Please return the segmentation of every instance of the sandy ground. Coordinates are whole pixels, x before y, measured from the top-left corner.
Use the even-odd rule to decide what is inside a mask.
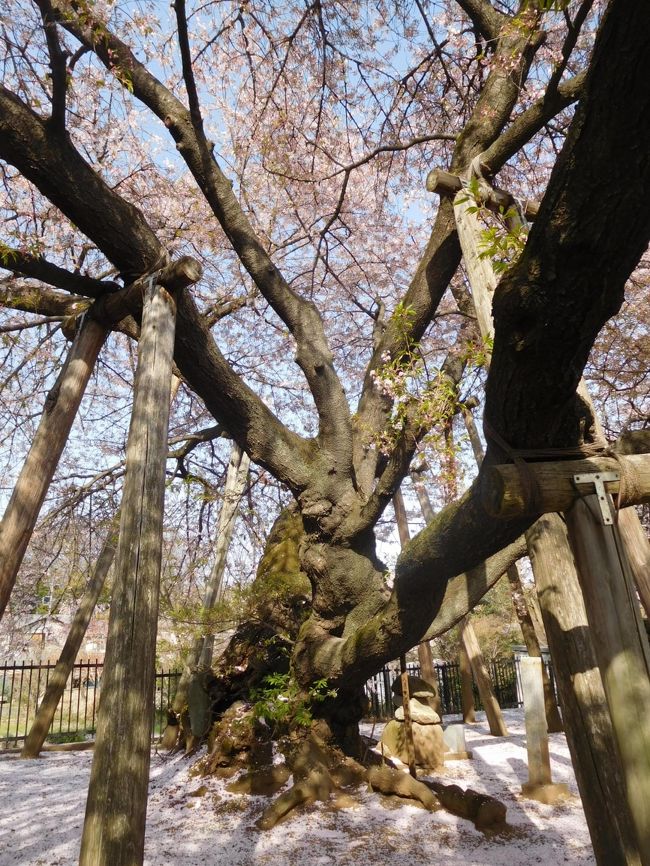
[[[480,713],[478,725],[467,727],[467,741],[473,760],[449,762],[439,780],[491,794],[507,804],[509,830],[503,835],[489,837],[476,830],[473,824],[443,811],[431,813],[410,805],[396,805],[376,794],[360,791],[353,807],[338,812],[326,804],[316,804],[265,834],[252,825],[269,800],[262,797],[244,797],[227,792],[221,780],[190,778],[191,763],[181,756],[152,755],[145,866],[260,866],[273,863],[282,866],[378,866],[400,861],[411,866],[429,866],[434,863],[452,866],[521,866],[595,863],[565,739],[560,733],[550,737],[553,781],[567,783],[574,795],[563,803],[549,807],[521,797],[521,786],[527,779],[525,739],[522,711],[505,711],[510,737],[492,738]],[[12,755],[0,756],[0,866],[72,866],[77,862],[92,752],[48,754],[40,760],[24,762]],[[204,783],[208,791],[201,797],[191,795]]]

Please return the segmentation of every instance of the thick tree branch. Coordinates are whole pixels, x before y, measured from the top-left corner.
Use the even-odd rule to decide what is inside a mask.
[[[514,448],[567,447],[579,444],[590,434],[585,425],[586,412],[575,396],[577,385],[596,337],[603,324],[620,309],[626,281],[650,241],[650,211],[647,206],[650,184],[650,85],[645,66],[650,46],[650,6],[641,0],[626,5],[622,0],[612,0],[598,36],[582,100],[578,106],[565,146],[553,170],[546,193],[522,256],[499,283],[494,300],[495,341],[492,363],[488,378],[485,416],[493,428]],[[617,60],[625,55],[623,69]]]
[[[504,132],[481,154],[481,164],[489,173],[495,173],[509,159],[513,156],[550,120],[581,97],[586,79],[586,69],[559,85],[556,89],[549,91],[539,100],[516,118]]]
[[[165,262],[166,252],[138,209],[119,196],[85,161],[66,136],[57,136],[48,125],[16,96],[0,85],[0,157],[13,165],[94,242],[113,264],[123,272],[128,284],[141,275],[155,271]],[[310,445],[287,429],[232,369],[214,342],[204,320],[188,293],[181,293],[177,307],[176,363],[184,378],[203,400],[216,419],[226,423],[232,435],[254,460],[267,468],[294,490],[303,488],[309,480]],[[117,303],[115,294],[104,294],[101,299],[103,304]],[[122,314],[137,313],[137,309],[127,309]]]
[[[359,486],[370,494],[375,474],[377,454],[367,443],[385,425],[391,402],[374,385],[373,374],[382,363],[386,353],[392,358],[405,349],[405,339],[412,344],[420,340],[429,324],[460,262],[460,252],[451,202],[442,201],[427,246],[402,303],[410,312],[408,335],[400,321],[389,319],[382,337],[375,349],[365,377],[358,415],[358,431],[355,443],[355,464]],[[450,168],[457,173],[467,170],[472,159],[493,143],[509,119],[535,53],[544,38],[539,29],[540,15],[529,9],[513,19],[503,18],[491,71],[470,118],[457,140]]]
[[[351,420],[348,403],[333,364],[333,358],[326,339],[321,318],[314,304],[300,297],[286,282],[263,246],[234,194],[231,183],[221,170],[213,156],[213,146],[194,123],[190,112],[135,56],[126,44],[110,33],[104,22],[94,18],[85,5],[78,19],[71,18],[68,4],[55,0],[52,7],[59,13],[61,25],[87,47],[91,48],[108,69],[116,72],[118,79],[166,125],[177,144],[178,149],[241,261],[263,295],[290,330],[297,343],[296,360],[304,374],[315,402],[320,422],[320,438],[327,446],[339,469],[348,471],[351,466]]]
[[[0,242],[0,268],[30,277],[58,288],[80,295],[95,298],[107,293],[118,292],[121,288],[120,284],[110,281],[100,280],[64,269],[48,261],[42,257],[23,252]]]
[[[50,61],[52,88],[52,100],[51,123],[54,130],[61,135],[65,129],[67,82],[67,53],[62,50],[57,33],[57,26],[54,18],[49,0],[35,0],[41,13]]]
[[[10,286],[0,286],[0,306],[29,313],[34,313],[42,316],[61,317],[71,315],[77,306],[88,302],[81,296],[60,293],[38,286]]]
[[[460,6],[476,28],[486,41],[496,41],[502,27],[507,20],[506,16],[496,10],[488,0],[456,0],[457,4]]]

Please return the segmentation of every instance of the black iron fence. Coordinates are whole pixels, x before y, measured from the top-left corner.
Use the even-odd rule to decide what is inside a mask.
[[[28,733],[56,663],[42,664],[24,661],[0,665],[0,748],[18,744]],[[48,742],[65,742],[90,738],[94,735],[104,662],[97,660],[85,660],[75,664],[56,712],[48,737]],[[166,725],[166,711],[174,696],[180,672],[171,670],[156,672],[154,699],[155,713],[154,736]]]
[[[54,667],[54,663],[39,664],[27,661],[0,665],[0,748],[15,745],[24,739],[30,728]],[[94,735],[103,668],[103,662],[87,660],[75,664],[54,718],[48,737],[48,742],[65,742],[90,738]],[[497,699],[502,708],[515,708],[522,705],[519,671],[519,661],[517,657],[491,661],[488,666]],[[378,719],[387,719],[393,716],[391,686],[399,671],[399,664],[395,662],[388,665],[367,682],[366,692],[370,705],[369,715]],[[434,665],[444,715],[462,713],[459,664],[452,662]],[[166,725],[168,707],[173,699],[181,672],[173,670],[162,670],[156,673],[154,694],[155,718],[153,736],[158,735]],[[419,663],[408,663],[407,668],[410,674],[420,676]],[[482,710],[482,706],[475,683],[473,683],[475,709]],[[549,662],[545,662],[552,684],[553,672]]]
[[[523,705],[519,672],[519,659],[515,657],[497,659],[487,663],[495,693],[501,708],[516,708]],[[390,664],[369,680],[366,686],[366,694],[369,700],[371,717],[379,719],[387,719],[392,717],[394,710],[391,695],[391,687],[394,680],[399,674],[399,664],[395,662]],[[462,714],[461,685],[459,665],[455,661],[434,665],[442,706],[443,714]],[[483,710],[476,684],[472,680],[475,710]],[[420,667],[418,663],[407,663],[408,674],[420,677]],[[553,672],[549,662],[545,661],[551,682],[554,686]]]

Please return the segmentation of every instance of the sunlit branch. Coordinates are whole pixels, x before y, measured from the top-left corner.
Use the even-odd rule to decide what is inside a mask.
[[[457,4],[462,8],[482,36],[488,41],[494,41],[498,38],[500,29],[508,18],[496,10],[488,0],[456,0]]]
[[[554,117],[579,99],[583,92],[586,79],[586,69],[559,85],[554,91],[546,94],[516,118],[504,132],[481,154],[481,165],[491,173],[495,173],[525,144],[544,127],[548,120]]]
[[[0,333],[8,333],[22,331],[35,327],[39,327],[44,324],[55,322],[60,322],[62,317],[50,316],[31,321],[19,323],[8,323],[10,324],[0,326]]]

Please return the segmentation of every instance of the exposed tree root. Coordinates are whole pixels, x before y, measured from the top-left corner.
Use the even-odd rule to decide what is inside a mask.
[[[324,801],[328,799],[334,788],[334,783],[329,773],[324,767],[319,770],[312,770],[305,779],[295,784],[290,790],[279,797],[267,808],[256,822],[256,826],[262,830],[269,830],[291,811],[301,805],[307,805],[319,800]]]
[[[403,771],[385,765],[371,768],[368,772],[368,781],[372,789],[377,790],[384,794],[391,794],[419,801],[427,809],[431,811],[437,810],[440,806],[439,800],[429,787]]]
[[[507,808],[503,803],[495,798],[469,789],[464,791],[458,785],[446,785],[442,783],[433,781],[425,781],[421,783],[433,791],[444,809],[462,817],[473,821],[477,829],[488,829],[495,830],[505,825]]]

